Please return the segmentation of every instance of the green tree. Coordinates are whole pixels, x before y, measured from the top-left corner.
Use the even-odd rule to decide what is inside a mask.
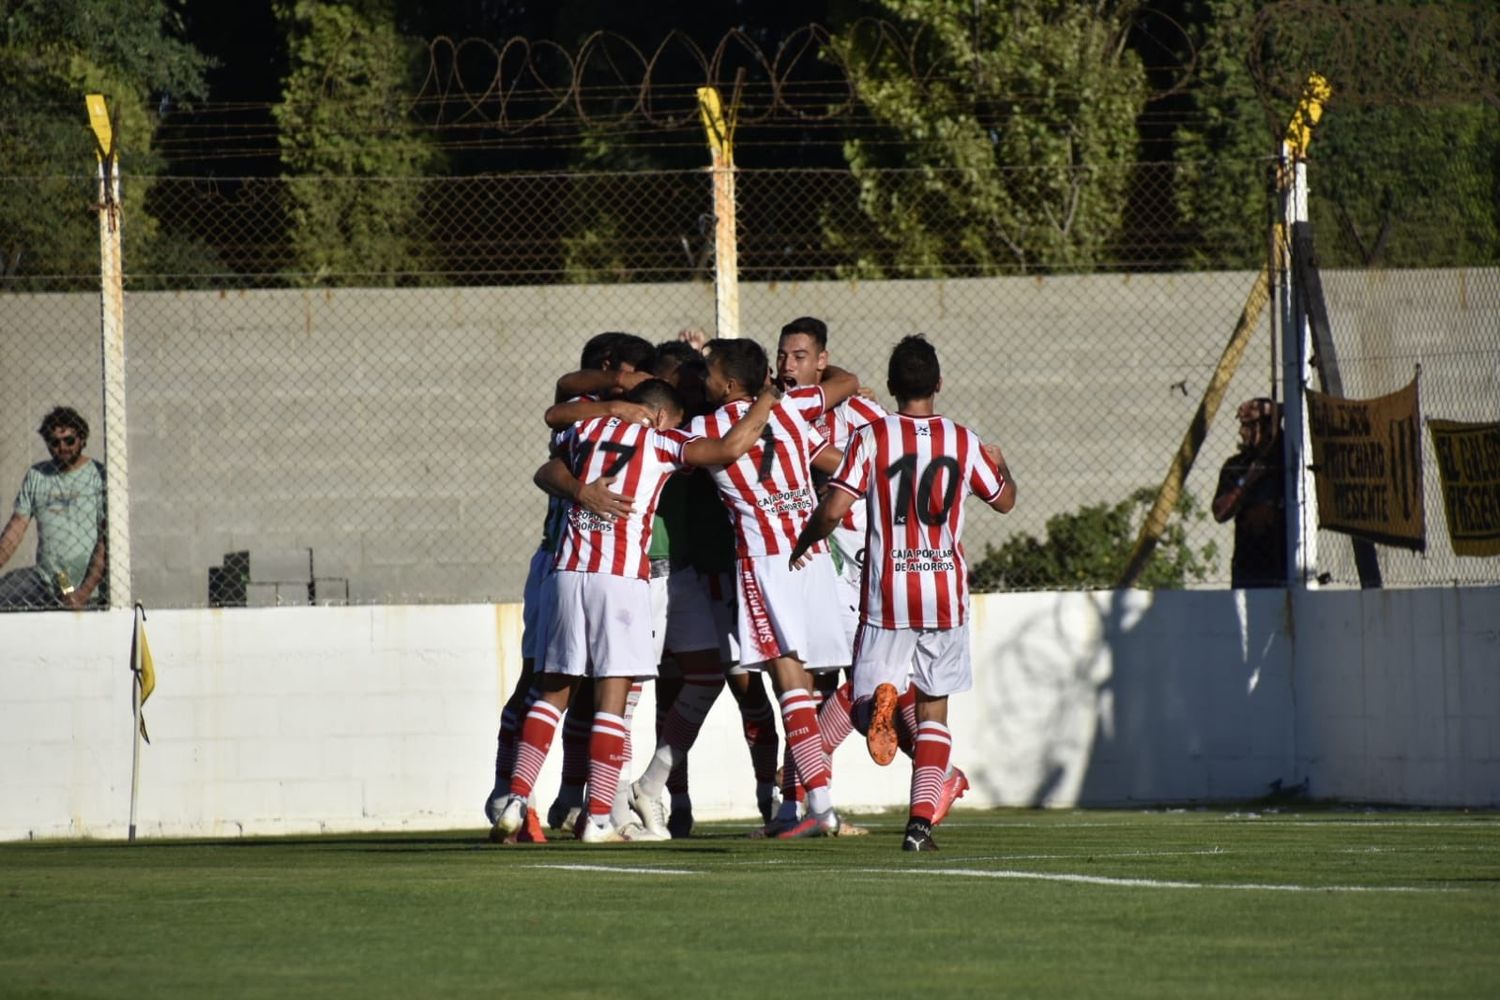
[[[111,110],[123,175],[132,179],[123,185],[126,272],[152,271],[153,262],[175,251],[146,208],[152,177],[162,165],[154,144],[158,106],[165,100],[189,101],[203,96],[207,60],[181,37],[181,24],[173,5],[165,0],[13,0],[6,4],[0,39],[0,159],[7,177],[0,191],[0,272],[39,287],[54,287],[59,276],[97,276],[99,267],[97,220],[91,206],[97,200],[93,138],[87,125],[85,94],[104,93]]]
[[[882,134],[852,137],[844,147],[872,232],[856,233],[827,224],[830,240],[854,258],[850,272],[874,276],[903,272],[916,276],[1087,268],[1101,261],[1121,225],[1136,146],[1135,121],[1146,101],[1146,76],[1138,58],[1124,42],[1137,2],[1108,0],[1087,4],[1039,2],[954,4],[948,0],[879,0],[880,15],[902,24],[902,40],[857,23],[837,34],[830,44]]]
[[[286,209],[293,268],[307,282],[357,284],[393,281],[398,274],[423,271],[427,252],[420,215],[423,177],[437,166],[438,156],[418,131],[409,113],[412,75],[424,56],[421,45],[398,32],[395,0],[281,0],[275,11],[284,28],[289,58],[282,102],[275,110],[284,176],[288,178]]]
[[[1155,490],[1144,486],[1119,503],[1086,505],[1076,511],[1055,515],[1047,520],[1045,540],[1029,534],[1017,534],[998,548],[987,544],[984,557],[971,567],[970,582],[973,591],[1106,589],[1114,587],[1131,556],[1142,520],[1155,498]],[[1188,525],[1205,521],[1206,516],[1191,495],[1183,492],[1176,509],[1177,517],[1170,522],[1137,586],[1144,589],[1177,589],[1208,579],[1217,569],[1217,545],[1213,541],[1195,549],[1188,540]]]
[[[1407,2],[1377,5],[1277,4],[1259,0],[1212,0],[1195,8],[1195,39],[1202,68],[1188,96],[1188,112],[1177,132],[1178,212],[1192,234],[1193,262],[1206,266],[1257,266],[1266,256],[1268,162],[1279,153],[1282,134],[1303,81],[1315,70],[1328,78],[1334,90],[1309,152],[1310,212],[1324,265],[1434,266],[1491,263],[1500,255],[1500,110],[1481,101],[1483,91],[1493,92],[1496,19],[1492,5]]]

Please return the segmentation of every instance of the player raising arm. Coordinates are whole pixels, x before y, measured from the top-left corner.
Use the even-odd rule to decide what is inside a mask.
[[[964,518],[963,499],[971,492],[1001,514],[1013,509],[1017,489],[997,446],[982,444],[976,433],[935,412],[935,397],[942,383],[936,350],[921,335],[904,338],[891,353],[887,384],[900,409],[856,432],[845,457],[788,559],[792,566],[821,539],[830,534],[857,499],[868,504],[867,542],[860,629],[855,645],[854,694],[856,724],[862,721],[872,758],[884,766],[894,758],[898,744],[893,716],[898,695],[910,681],[917,691],[917,727],[909,817],[903,850],[937,850],[931,835],[951,754],[951,736],[947,727],[947,697],[973,686],[969,652],[967,571],[961,539]]]

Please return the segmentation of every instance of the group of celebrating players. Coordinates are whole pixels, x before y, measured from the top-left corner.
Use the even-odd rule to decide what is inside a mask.
[[[998,448],[934,410],[941,379],[936,350],[920,335],[904,338],[891,352],[886,385],[898,408],[887,413],[851,373],[828,364],[826,324],[804,316],[781,328],[774,374],[762,347],[749,339],[713,339],[699,349],[679,339],[657,346],[629,333],[601,333],[584,345],[579,370],[562,377],[546,420],[553,433],[550,458],[534,478],[550,498],[543,540],[533,559],[524,593],[523,672],[501,716],[493,788],[485,804],[496,842],[546,842],[533,797],[537,777],[559,728],[565,744],[561,787],[546,824],[591,844],[688,836],[692,823],[686,759],[711,706],[727,685],[739,704],[764,826],[752,835],[780,839],[865,833],[838,815],[833,800],[832,753],[853,730],[863,732],[873,760],[885,766],[902,750],[912,758],[911,802],[903,850],[937,850],[931,833],[969,783],[952,763],[946,698],[971,688],[966,570],[960,538],[969,493],[1003,514],[1014,506],[1015,486]],[[657,680],[657,744],[639,778],[629,781],[631,717],[643,680]],[[780,769],[775,719],[761,676],[770,676],[786,737]]]

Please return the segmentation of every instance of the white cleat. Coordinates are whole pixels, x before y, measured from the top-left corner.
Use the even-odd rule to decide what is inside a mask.
[[[585,843],[592,844],[615,843],[624,842],[627,838],[623,835],[621,830],[608,821],[604,824],[597,823],[591,819],[585,818],[579,824],[579,832],[578,839]]]
[[[629,805],[631,810],[639,820],[642,826],[653,835],[653,839],[664,840],[671,838],[665,804],[659,796],[650,796],[641,790],[639,782],[632,782],[629,788]]]
[[[656,842],[672,839],[668,836],[664,837],[653,832],[634,820],[622,826],[617,828],[624,840],[631,842]]]
[[[510,794],[505,797],[498,815],[494,822],[494,830],[507,837],[517,834],[525,824],[528,808],[527,799],[522,795]]]

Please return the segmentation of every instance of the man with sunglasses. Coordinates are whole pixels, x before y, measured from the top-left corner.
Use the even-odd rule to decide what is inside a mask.
[[[100,587],[105,571],[105,487],[103,466],[83,454],[90,428],[82,416],[70,407],[56,407],[45,416],[39,431],[51,457],[30,467],[24,478],[10,519],[0,534],[0,568],[4,567],[19,546],[32,519],[38,524],[35,565],[0,576],[0,609],[9,610],[60,608],[79,609],[102,603]]]

